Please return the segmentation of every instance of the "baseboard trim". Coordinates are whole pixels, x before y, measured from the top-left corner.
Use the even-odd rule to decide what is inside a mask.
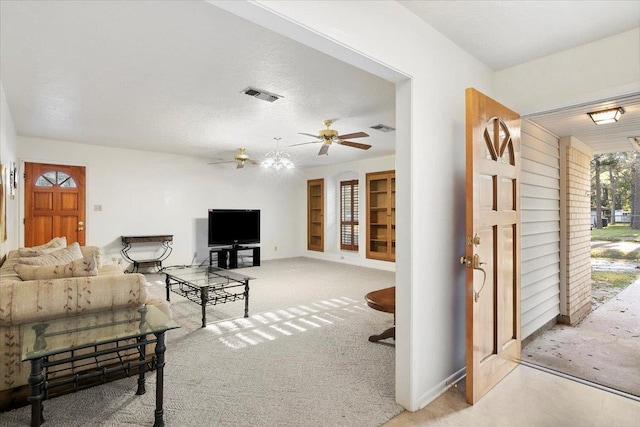
[[[450,376],[443,381],[439,383],[434,387],[429,390],[418,398],[418,408],[415,410],[420,410],[435,400],[447,391],[460,380],[465,377],[466,373],[466,367],[460,369]]]

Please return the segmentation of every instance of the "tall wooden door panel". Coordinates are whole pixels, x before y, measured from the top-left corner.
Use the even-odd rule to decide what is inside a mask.
[[[520,243],[519,179],[520,163],[520,115],[473,89],[466,89],[466,181],[466,253],[461,260],[467,268],[466,316],[467,332],[466,344],[467,360],[467,401],[472,404],[476,402],[513,369],[519,363],[521,347],[520,319]]]
[[[54,237],[66,236],[68,243],[76,242],[85,245],[85,168],[78,166],[43,164],[35,163],[25,163],[25,246],[34,246],[45,243]]]

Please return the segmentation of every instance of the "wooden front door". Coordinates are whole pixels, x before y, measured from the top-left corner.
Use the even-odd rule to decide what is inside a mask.
[[[59,165],[32,163],[25,163],[25,246],[29,247],[46,243],[54,237],[66,237],[68,243],[77,242],[81,245],[85,245],[85,168],[78,166]]]
[[[513,369],[519,364],[521,349],[520,314],[520,198],[519,181],[520,159],[520,116],[474,89],[466,90],[466,246],[465,257],[461,260],[467,266],[466,285],[466,383],[467,403],[474,404]]]

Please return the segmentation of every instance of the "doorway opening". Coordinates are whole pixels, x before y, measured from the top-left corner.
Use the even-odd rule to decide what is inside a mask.
[[[591,181],[597,175],[590,170],[593,158],[605,158],[615,152],[629,152],[633,158],[638,147],[630,136],[640,127],[640,93],[530,116],[529,120],[553,134],[558,140],[559,177],[558,266],[556,288],[559,308],[556,315],[548,317],[542,327],[524,336],[522,356],[523,363],[535,365],[591,383],[640,401],[640,379],[637,375],[640,365],[637,355],[640,351],[640,281],[636,280],[639,263],[610,259],[614,254],[635,261],[640,251],[640,229],[638,241],[628,225],[610,223],[626,221],[624,212],[628,210],[631,216],[638,209],[624,208],[617,197],[614,209],[594,220],[591,212],[595,198]],[[624,121],[596,129],[586,114],[608,105],[620,105],[628,113]],[[610,172],[603,168],[602,179]],[[631,180],[630,187],[640,185]]]

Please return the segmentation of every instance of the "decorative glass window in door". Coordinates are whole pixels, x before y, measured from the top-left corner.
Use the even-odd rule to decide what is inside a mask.
[[[72,177],[66,173],[61,171],[49,171],[37,177],[36,184],[37,187],[52,187],[56,186],[66,188],[76,188],[76,184]]]

